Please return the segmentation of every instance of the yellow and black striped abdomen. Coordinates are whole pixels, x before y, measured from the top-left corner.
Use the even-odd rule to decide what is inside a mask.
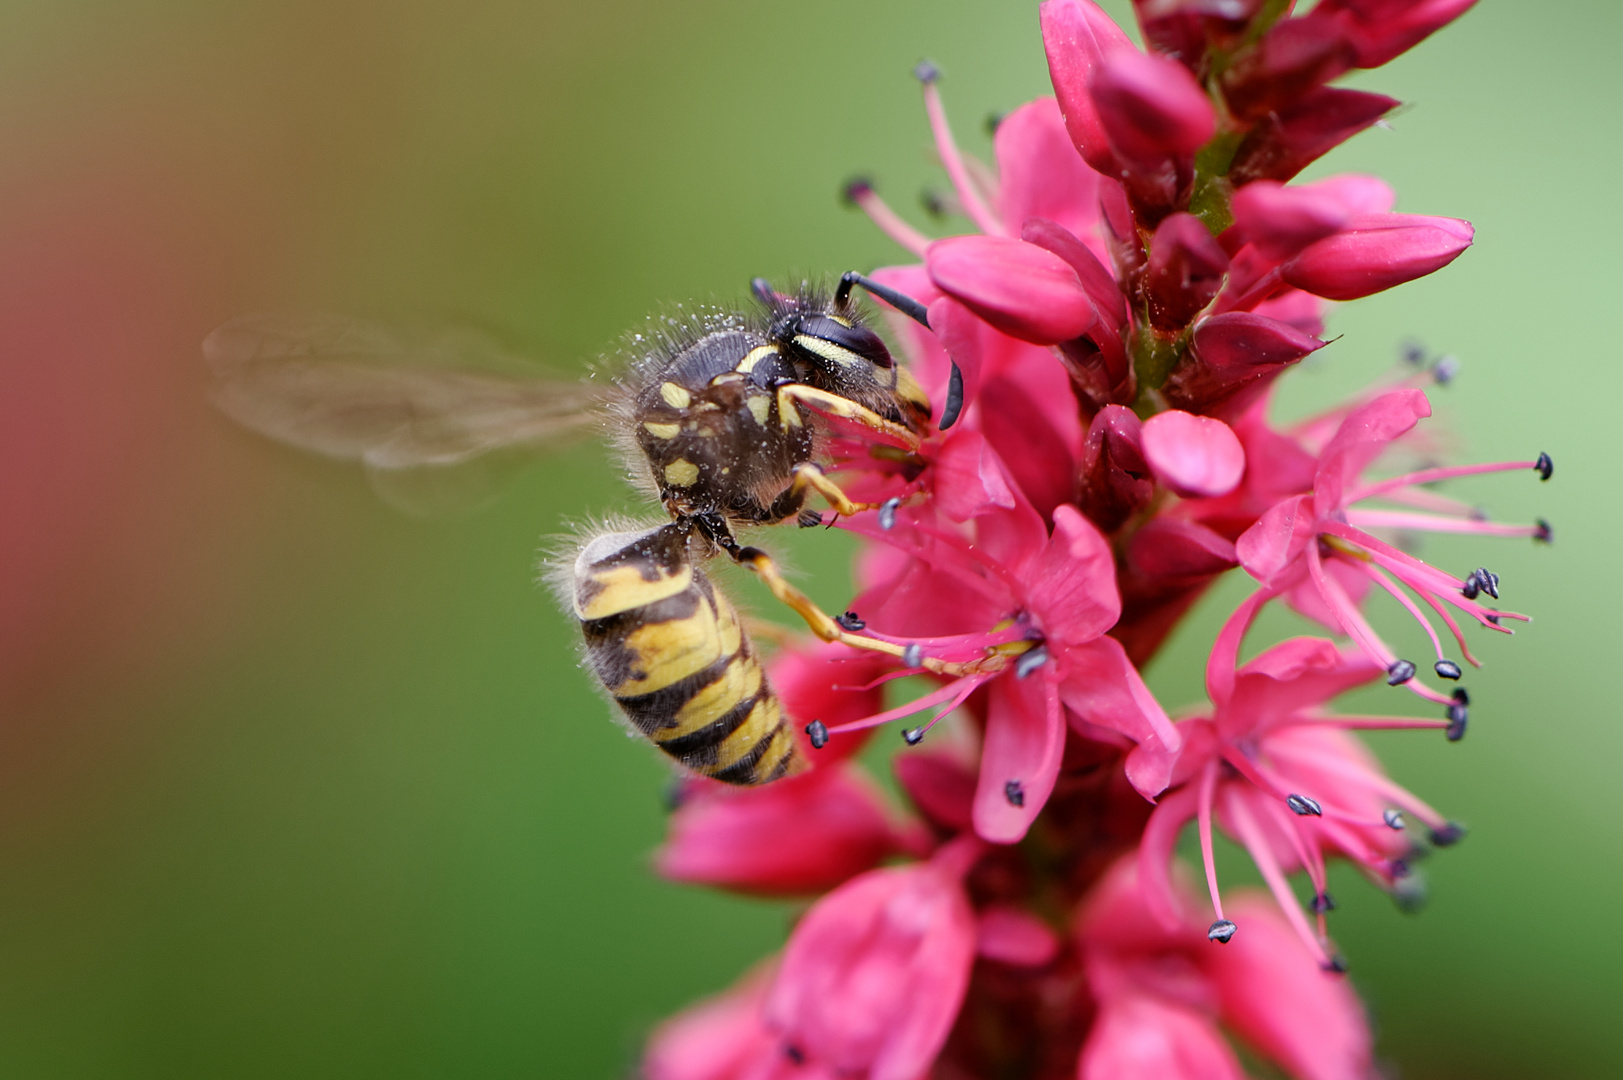
[[[799,770],[804,765],[780,704],[740,625],[736,610],[687,556],[685,528],[673,525],[638,533],[615,533],[596,538],[581,551],[574,568],[574,609],[581,622],[589,666],[633,725],[669,755],[691,770],[734,785],[762,784]]]

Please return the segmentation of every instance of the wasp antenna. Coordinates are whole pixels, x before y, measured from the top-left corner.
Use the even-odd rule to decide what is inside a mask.
[[[964,392],[962,374],[956,362],[951,362],[951,366],[946,399],[941,418],[938,425],[939,430],[945,431],[956,423],[962,410],[964,399]]]
[[[756,277],[751,279],[750,286],[751,293],[762,303],[770,306],[781,300],[781,296],[765,277]]]
[[[842,275],[833,300],[837,306],[844,307],[848,302],[853,286],[861,286],[865,291],[889,304],[900,312],[928,329],[929,325],[927,309],[923,303],[907,295],[873,280],[855,271],[850,271]]]

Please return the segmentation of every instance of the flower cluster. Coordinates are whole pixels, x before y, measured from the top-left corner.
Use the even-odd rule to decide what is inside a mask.
[[[1441,269],[1472,244],[1472,225],[1452,218],[1393,213],[1393,191],[1372,175],[1289,183],[1303,168],[1395,107],[1393,98],[1329,85],[1348,70],[1380,66],[1465,11],[1471,0],[1322,0],[1304,15],[1262,0],[1135,0],[1145,52],[1089,0],[1046,0],[1039,16],[1054,94],[1008,113],[995,128],[995,169],[961,153],[947,124],[934,67],[919,66],[929,124],[954,194],[940,201],[978,231],[930,240],[859,181],[846,194],[918,262],[875,270],[873,279],[924,304],[929,324],[893,323],[912,371],[937,402],[957,379],[964,408],[912,454],[839,430],[826,447],[847,491],[885,508],[837,522],[865,539],[847,628],[902,647],[902,661],[833,644],[788,648],[773,661],[772,681],[808,735],[811,771],[753,791],[690,781],[658,863],[668,877],[759,894],[816,897],[778,957],[655,1032],[643,1066],[650,1080],[984,1077],[1241,1077],[1230,1036],[1297,1078],[1333,1080],[1371,1075],[1370,1033],[1327,930],[1326,862],[1343,858],[1405,904],[1417,897],[1413,860],[1464,831],[1388,777],[1353,732],[1373,728],[1431,729],[1458,741],[1468,722],[1466,623],[1504,634],[1521,615],[1498,609],[1499,578],[1483,567],[1456,576],[1414,557],[1400,540],[1424,530],[1549,541],[1548,524],[1504,525],[1433,489],[1438,481],[1503,469],[1552,474],[1550,458],[1395,472],[1394,460],[1428,457],[1426,385],[1452,377],[1452,363],[1405,371],[1324,413],[1281,429],[1267,415],[1273,380],[1322,346],[1324,302],[1361,298]],[[1207,704],[1170,717],[1139,674],[1178,621],[1217,577],[1238,567],[1258,585],[1219,631],[1206,667]],[[851,757],[876,728],[922,714],[893,765],[909,811],[895,810]],[[1436,653],[1424,667],[1389,647],[1363,614],[1372,597],[1417,619]],[[1279,600],[1333,636],[1286,639],[1243,661],[1241,645],[1261,610]],[[1427,716],[1356,716],[1331,709],[1338,694],[1381,680],[1410,693]],[[1271,894],[1222,896],[1212,855],[1219,830],[1248,850]],[[1207,886],[1201,897],[1173,851],[1192,820]],[[904,675],[927,688],[887,709],[886,688]],[[1312,887],[1304,909],[1288,877],[1298,872]]]

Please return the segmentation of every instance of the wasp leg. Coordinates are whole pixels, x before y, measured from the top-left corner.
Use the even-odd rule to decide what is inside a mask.
[[[797,503],[804,498],[805,492],[809,489],[821,494],[839,515],[848,517],[865,510],[881,509],[883,503],[853,502],[835,482],[815,464],[805,463],[795,467],[793,482],[786,495]]]
[[[797,425],[799,416],[794,403],[798,401],[819,412],[858,423],[899,442],[913,452],[921,446],[919,436],[904,426],[889,420],[853,401],[805,384],[792,383],[780,387],[777,392],[777,404],[781,421],[786,426]]]

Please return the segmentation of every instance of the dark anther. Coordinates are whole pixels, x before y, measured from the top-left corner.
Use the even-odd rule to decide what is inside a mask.
[[[1480,594],[1480,586],[1473,572],[1464,579],[1461,590],[1463,596],[1469,600],[1474,600]]]
[[[920,667],[922,660],[922,647],[916,643],[910,643],[903,649],[902,660],[904,666],[911,668]]]
[[[1315,914],[1323,914],[1336,910],[1337,906],[1332,896],[1326,892],[1317,894],[1310,903],[1310,910]]]
[[[947,395],[938,429],[944,431],[951,427],[957,420],[962,410],[964,393],[962,374],[956,362],[951,362]]]
[[[1445,730],[1445,735],[1448,741],[1456,742],[1464,737],[1468,721],[1468,707],[1463,704],[1456,703],[1449,706],[1447,712],[1448,725]]]
[[[1459,680],[1462,676],[1462,670],[1458,664],[1450,660],[1437,660],[1434,666],[1434,671],[1441,678],[1449,680]]]
[[[1484,567],[1480,567],[1472,572],[1471,578],[1475,580],[1480,591],[1497,600],[1499,596],[1498,586],[1500,581],[1499,576],[1490,572]]]
[[[770,305],[777,301],[778,295],[768,280],[762,277],[751,278],[750,287],[752,294],[763,304]]]
[[[1004,790],[1005,797],[1009,804],[1015,807],[1023,807],[1025,800],[1025,796],[1021,782],[1017,780],[1010,780],[1005,783]]]
[[[871,179],[867,177],[859,176],[847,180],[842,187],[841,192],[842,202],[849,206],[855,206],[860,198],[873,192],[873,185]]]
[[[1226,919],[1220,919],[1213,922],[1209,928],[1207,936],[1209,941],[1214,941],[1225,944],[1233,937],[1237,930],[1237,926],[1233,921]]]
[[[1396,686],[1404,684],[1414,677],[1417,670],[1415,664],[1405,659],[1396,659],[1387,669],[1387,681],[1389,686]]]
[[[674,776],[664,790],[664,801],[667,811],[673,812],[680,808],[687,800],[687,778],[683,776]]]
[[[894,527],[896,520],[896,513],[901,501],[899,497],[893,497],[880,506],[878,513],[878,522],[882,530],[889,531]]]
[[[835,617],[835,622],[843,629],[849,632],[859,632],[867,627],[865,623],[854,611],[848,611],[843,614]]]
[[[1400,357],[1402,362],[1409,366],[1418,368],[1426,361],[1427,351],[1423,343],[1416,339],[1410,338],[1400,344]]]
[[[1488,613],[1484,615],[1484,619],[1489,623],[1496,626],[1500,624],[1500,615],[1497,613]]]
[[[901,733],[904,740],[908,745],[916,745],[921,742],[926,732],[922,726],[917,728],[909,728],[903,729]]]
[[[1337,974],[1345,974],[1349,969],[1347,962],[1341,955],[1338,954],[1333,956],[1322,966],[1325,971]]]
[[[784,1054],[787,1059],[797,1066],[804,1064],[806,1060],[805,1055],[798,1047],[792,1044],[785,1044],[784,1049]]]
[[[1548,453],[1541,452],[1535,462],[1534,469],[1539,473],[1541,481],[1545,481],[1549,480],[1553,472],[1553,461]]]
[[[1019,656],[1015,666],[1015,674],[1018,679],[1026,678],[1048,661],[1049,655],[1045,646],[1040,645]]]
[[[946,216],[948,212],[948,206],[944,197],[937,189],[927,188],[920,191],[920,205],[932,218],[940,219]]]
[[[1437,847],[1449,847],[1463,839],[1466,833],[1464,827],[1454,822],[1448,822],[1442,828],[1429,831],[1429,837],[1433,845]]]
[[[1383,821],[1390,828],[1396,830],[1400,830],[1404,828],[1405,823],[1403,815],[1400,810],[1393,808],[1388,808],[1383,813]]]
[[[1395,880],[1400,880],[1409,877],[1413,871],[1407,859],[1395,858],[1388,861],[1388,871]]]
[[[926,59],[919,62],[913,70],[914,77],[924,84],[929,84],[938,80],[941,76],[941,71],[934,62]]]
[[[1461,366],[1460,361],[1454,355],[1445,355],[1438,360],[1433,367],[1431,372],[1434,382],[1440,385],[1445,385],[1452,381],[1458,374]]]
[[[1542,518],[1537,518],[1534,523],[1536,530],[1532,538],[1536,542],[1547,544],[1553,543],[1553,531],[1549,522]]]
[[[809,738],[811,745],[814,749],[821,749],[826,745],[829,735],[826,725],[821,720],[813,720],[804,729]]]
[[[1470,697],[1467,691],[1464,687],[1458,687],[1453,690],[1451,696],[1452,700],[1461,705],[1470,705]]]
[[[1296,814],[1300,816],[1322,816],[1322,806],[1314,799],[1294,793],[1287,796],[1286,801],[1288,807]]]
[[[1407,914],[1416,913],[1424,907],[1428,897],[1428,890],[1424,879],[1418,876],[1412,876],[1395,880],[1390,888],[1390,896],[1398,910]]]
[[[999,110],[995,110],[987,114],[984,123],[985,129],[988,136],[995,136],[997,131],[1001,124],[1008,114],[1006,111]]]
[[[822,516],[820,512],[808,508],[801,510],[797,516],[797,523],[800,528],[813,528],[822,524]]]

